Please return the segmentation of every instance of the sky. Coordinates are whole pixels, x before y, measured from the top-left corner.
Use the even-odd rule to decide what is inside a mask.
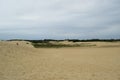
[[[5,39],[94,39],[109,39],[113,38],[116,39],[120,39],[120,0],[0,0],[0,39],[4,40]]]

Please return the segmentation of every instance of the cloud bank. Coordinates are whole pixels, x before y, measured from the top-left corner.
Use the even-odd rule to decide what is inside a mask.
[[[120,4],[120,0],[72,0],[16,0],[0,0],[0,39],[10,39],[14,38],[29,39],[44,39],[48,38],[55,39],[71,39],[76,38],[74,39],[79,39],[104,38],[120,38]]]

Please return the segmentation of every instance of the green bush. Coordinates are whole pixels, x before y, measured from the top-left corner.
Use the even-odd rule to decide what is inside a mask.
[[[76,44],[72,45],[66,44],[58,44],[46,43],[32,43],[35,48],[56,48],[69,47],[88,47],[95,46],[97,45],[93,45],[81,44]]]

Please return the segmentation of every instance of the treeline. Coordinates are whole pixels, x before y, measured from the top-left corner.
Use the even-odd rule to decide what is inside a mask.
[[[61,41],[65,41],[78,42],[97,42],[95,41],[102,42],[113,42],[120,41],[120,39],[86,39],[82,40],[78,39],[71,39],[59,40],[51,39],[37,40],[27,40],[17,39],[13,39],[11,40],[7,40],[10,41],[28,41],[34,43],[48,43],[50,41],[57,41],[57,42]]]
[[[76,39],[69,39],[61,40],[49,39],[45,39],[43,40],[19,40],[22,41],[28,41],[34,43],[48,43],[50,41],[57,41],[55,42],[65,41],[78,42],[97,42],[95,41],[100,42],[113,42],[120,41],[120,39],[86,39],[82,40]]]
[[[46,39],[42,40],[24,40],[27,41],[34,43],[48,43],[50,41],[58,41],[56,42],[62,41],[66,41],[64,40],[59,40],[49,39]]]
[[[94,42],[98,41],[99,42],[109,42],[120,41],[120,39],[87,39],[83,40],[75,39],[68,39],[68,41],[79,42]]]

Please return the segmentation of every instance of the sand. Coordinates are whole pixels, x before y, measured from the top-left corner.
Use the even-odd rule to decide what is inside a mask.
[[[19,42],[15,42],[1,41],[0,44],[0,80],[120,80],[120,46],[119,48],[120,42],[111,43],[99,42],[93,42],[95,43],[88,42],[91,44],[95,44],[99,47],[85,47],[57,48],[35,48],[29,43],[30,44],[25,44],[28,42],[23,41]],[[16,45],[16,43],[19,43],[19,45]]]

